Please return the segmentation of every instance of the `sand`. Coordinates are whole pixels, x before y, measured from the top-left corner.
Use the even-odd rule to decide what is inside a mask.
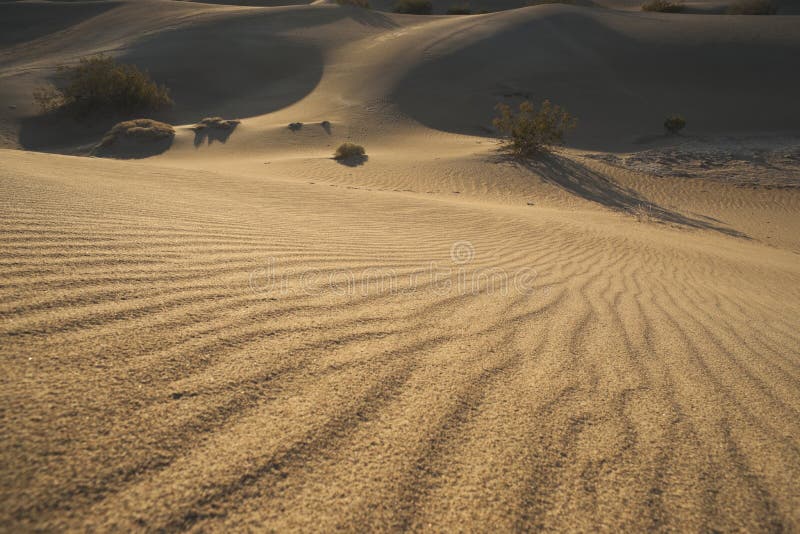
[[[676,531],[800,531],[800,206],[799,75],[790,66],[800,47],[797,17],[641,14],[622,1],[608,7],[509,4],[489,15],[424,17],[324,4],[279,6],[288,2],[197,3],[164,0],[0,3],[0,52],[0,365],[0,530],[5,531]],[[175,125],[175,139],[159,150],[92,152],[112,119],[80,123],[40,116],[28,96],[63,64],[100,51],[137,63],[174,89],[175,108],[153,117]],[[509,161],[488,131],[493,103],[527,97],[563,102],[581,121],[565,147],[531,163]],[[365,145],[367,158],[340,164],[331,155],[344,140]],[[679,138],[660,133],[664,113],[684,112],[690,124]],[[206,116],[242,121],[224,133],[191,129]]]

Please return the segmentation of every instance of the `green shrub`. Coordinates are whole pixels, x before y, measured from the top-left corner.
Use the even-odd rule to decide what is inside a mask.
[[[664,126],[668,133],[673,134],[678,134],[686,125],[686,120],[682,116],[678,115],[673,115],[667,117],[664,122]]]
[[[772,0],[738,0],[728,7],[727,14],[748,15],[767,15],[777,13],[777,5]]]
[[[414,14],[427,15],[432,13],[432,4],[430,0],[399,0],[393,9],[397,13]]]
[[[104,136],[98,146],[101,147],[107,147],[122,139],[142,141],[158,141],[172,138],[175,134],[174,128],[170,125],[165,123],[149,119],[137,119],[118,123]]]
[[[526,100],[520,104],[516,114],[509,105],[502,103],[497,105],[498,116],[494,119],[493,123],[500,133],[503,140],[503,148],[517,157],[528,157],[562,143],[566,132],[574,128],[578,121],[561,107],[553,104],[548,100],[543,101],[538,110],[534,106],[531,102]]]
[[[447,15],[468,15],[473,14],[468,4],[463,3],[461,4],[456,4],[449,7],[447,11]]]
[[[670,13],[679,13],[684,11],[685,7],[681,1],[663,0],[649,0],[642,4],[641,9],[644,11]]]
[[[366,9],[370,8],[369,0],[336,0],[337,4],[343,6],[352,6]]]
[[[68,109],[80,116],[99,111],[121,113],[129,113],[145,110],[154,110],[170,106],[173,102],[166,87],[157,85],[147,73],[140,70],[134,65],[119,63],[111,57],[101,55],[82,59],[77,66],[59,68],[65,80],[63,89],[49,88],[40,88],[34,91],[34,99],[43,111],[50,111],[60,108]]]
[[[339,160],[343,160],[355,158],[360,158],[365,156],[365,150],[363,146],[349,142],[345,142],[337,148],[334,155],[334,159]]]

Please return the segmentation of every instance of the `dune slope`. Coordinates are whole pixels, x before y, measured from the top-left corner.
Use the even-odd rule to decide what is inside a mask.
[[[795,255],[739,239],[619,222],[614,215],[575,216],[555,210],[479,205],[417,195],[250,178],[117,162],[4,152],[2,325],[3,360],[2,523],[7,528],[197,528],[354,529],[367,523],[377,528],[591,528],[790,529],[798,527],[798,420],[798,266]]]

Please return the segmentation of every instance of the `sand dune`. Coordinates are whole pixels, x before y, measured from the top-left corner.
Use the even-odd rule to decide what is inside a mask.
[[[789,528],[797,522],[797,268],[796,255],[712,233],[662,230],[591,212],[584,216],[528,207],[491,208],[417,195],[188,172],[144,165],[4,153],[3,198],[14,200],[4,211],[4,343],[10,343],[3,392],[5,427],[13,430],[4,443],[4,524],[21,527],[222,528],[259,524],[280,528],[352,528],[365,522],[385,528],[452,528],[467,520],[477,528],[580,528],[598,524],[623,528]],[[448,254],[454,241],[471,242],[476,256],[462,269],[536,270],[528,292],[503,294],[500,287],[448,288],[429,279],[430,263],[459,271]],[[271,268],[287,289],[268,286],[264,270]],[[346,272],[356,273],[356,288],[346,291]],[[302,284],[309,272],[320,288]],[[391,274],[396,291],[380,283]]]
[[[0,531],[108,531],[458,531],[794,531],[800,529],[800,205],[796,57],[800,43],[795,16],[644,15],[621,2],[614,9],[548,4],[473,16],[423,17],[335,6],[149,0],[141,1],[0,3],[0,50],[0,138],[5,146],[39,151],[0,149],[0,481]],[[176,124],[176,137],[155,155],[126,161],[88,156],[113,119],[80,122],[37,114],[30,91],[54,76],[54,67],[101,51],[136,63],[173,88],[176,106],[153,117]],[[526,96],[565,103],[582,121],[566,147],[530,163],[514,162],[499,153],[489,126],[494,103]],[[367,160],[345,165],[330,159],[336,145],[347,140],[365,144]],[[664,114],[675,110],[689,117],[686,136],[664,137],[659,130]],[[223,135],[189,128],[203,117],[219,115],[242,122]]]

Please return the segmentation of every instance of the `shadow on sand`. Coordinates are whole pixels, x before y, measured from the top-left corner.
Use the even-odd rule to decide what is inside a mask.
[[[368,161],[369,157],[366,155],[362,155],[360,156],[352,156],[347,158],[339,159],[333,158],[336,162],[342,165],[350,167],[355,167],[363,165]]]
[[[216,142],[225,144],[236,128],[237,124],[235,124],[228,128],[220,128],[208,127],[195,129],[194,145],[197,149],[204,144],[210,145]]]
[[[174,137],[169,137],[171,138],[151,141],[133,140],[122,139],[115,141],[112,145],[105,147],[98,147],[91,151],[91,155],[99,157],[104,157],[118,159],[142,159],[164,153],[170,148],[174,141]]]
[[[710,223],[715,219],[707,218],[702,219],[685,215],[654,203],[640,196],[635,190],[622,186],[603,174],[566,157],[551,153],[541,155],[537,159],[524,161],[504,155],[497,156],[496,162],[508,162],[525,168],[540,176],[546,182],[555,185],[572,194],[610,209],[637,216],[643,213],[651,220],[693,228],[711,230],[735,237],[749,238],[747,235],[727,227]]]

